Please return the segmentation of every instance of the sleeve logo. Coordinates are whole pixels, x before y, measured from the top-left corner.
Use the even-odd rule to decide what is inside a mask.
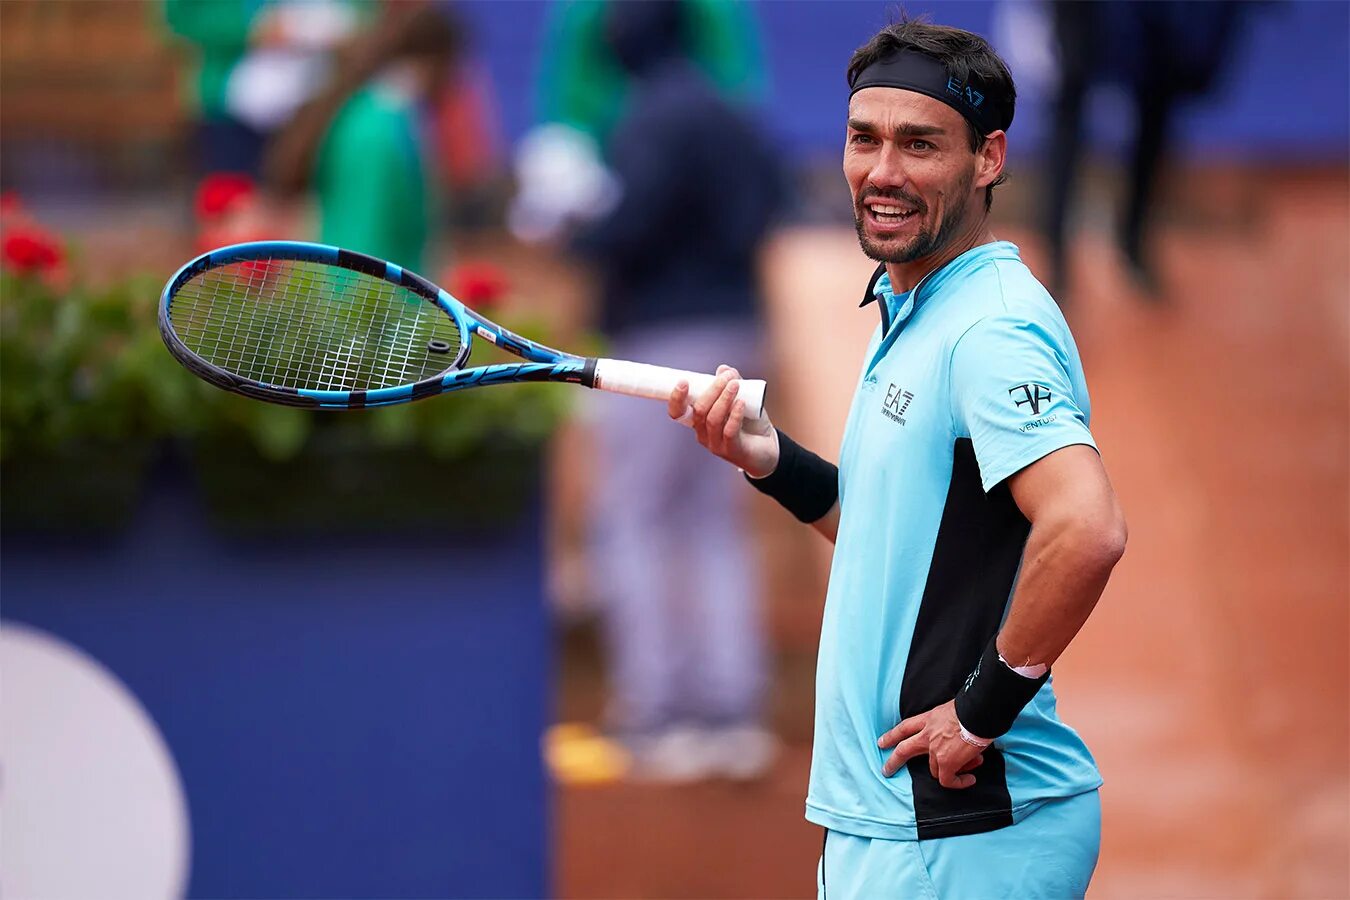
[[[1031,416],[1039,416],[1043,405],[1048,406],[1052,399],[1052,393],[1049,388],[1037,383],[1026,383],[1007,390],[1019,410],[1025,409]]]

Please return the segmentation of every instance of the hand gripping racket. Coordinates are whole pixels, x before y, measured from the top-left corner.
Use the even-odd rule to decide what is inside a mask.
[[[172,355],[196,376],[229,391],[280,404],[312,408],[347,409],[391,405],[472,387],[527,381],[563,382],[664,401],[680,380],[688,381],[692,397],[706,388],[715,376],[626,361],[579,357],[531,341],[498,326],[420,276],[374,257],[319,244],[295,242],[255,242],[224,247],[201,256],[179,269],[163,290],[158,317],[160,334]],[[464,368],[475,336],[528,361]],[[765,382],[742,379],[738,397],[745,401],[747,419],[761,418]]]

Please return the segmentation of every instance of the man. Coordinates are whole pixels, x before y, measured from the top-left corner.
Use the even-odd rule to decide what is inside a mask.
[[[1053,130],[1046,165],[1056,176],[1049,185],[1045,235],[1049,249],[1051,286],[1062,304],[1068,283],[1067,222],[1075,177],[1085,138],[1084,113],[1089,89],[1098,82],[1118,82],[1132,98],[1137,111],[1137,125],[1130,154],[1127,200],[1119,223],[1118,238],[1122,256],[1135,283],[1154,299],[1159,299],[1157,278],[1148,256],[1146,238],[1160,173],[1174,141],[1176,113],[1184,101],[1210,92],[1237,40],[1242,17],[1252,4],[1236,2],[1136,2],[1132,0],[1087,3],[1059,0],[1051,5],[1059,63],[1058,84],[1053,105]]]
[[[1075,345],[1055,303],[1020,261],[1016,246],[995,240],[987,221],[993,187],[1001,181],[1016,91],[1005,65],[981,37],[958,29],[906,21],[884,29],[853,55],[844,164],[862,249],[880,264],[863,302],[878,301],[881,323],[867,351],[836,468],[767,424],[745,422],[735,370],[723,367],[714,385],[692,401],[699,443],[744,470],[752,483],[836,543],[820,643],[814,749],[806,818],[827,829],[818,880],[821,896],[1082,897],[1095,865],[1100,840],[1099,772],[1080,738],[1058,719],[1048,671],[1089,615],[1125,545],[1125,525],[1088,428],[1089,401]],[[691,398],[683,385],[670,396],[670,413],[682,416]]]
[[[721,776],[748,781],[765,773],[774,755],[774,739],[762,725],[765,667],[756,578],[744,561],[751,555],[736,475],[691,444],[661,438],[660,412],[617,396],[594,396],[600,470],[593,534],[609,664],[609,727],[629,748],[638,778],[674,782]],[[780,196],[774,156],[748,116],[726,100],[690,57],[690,3],[668,1],[604,4],[603,31],[607,46],[630,80],[627,103],[607,140],[607,158],[621,190],[617,204],[577,236],[573,247],[594,265],[600,286],[601,320],[615,357],[711,369],[719,360],[754,352],[757,341],[756,258]]]

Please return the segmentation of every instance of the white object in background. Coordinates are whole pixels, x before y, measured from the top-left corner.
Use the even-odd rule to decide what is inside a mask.
[[[604,164],[599,146],[588,134],[563,124],[551,123],[534,128],[520,142],[516,155],[515,167],[517,190],[508,213],[508,227],[519,239],[534,242],[556,239],[571,224],[595,220],[617,205],[621,190],[619,182]]]
[[[283,48],[254,50],[235,64],[227,81],[226,106],[233,115],[257,131],[268,133],[287,123],[299,107],[321,87],[328,71],[328,64],[322,56],[308,51]]]
[[[48,633],[6,621],[0,629],[0,869],[0,896],[14,898],[134,898],[141,900],[182,897],[187,890],[190,851],[189,821],[184,793],[172,757],[153,720],[117,676],[77,648]]]
[[[338,0],[293,0],[289,2],[275,2],[261,9],[253,30],[271,34],[271,45],[250,49],[233,67],[226,86],[226,104],[231,113],[256,130],[266,133],[285,125],[300,106],[314,95],[326,81],[330,67],[329,52],[356,31],[360,24],[358,12],[352,4]]]

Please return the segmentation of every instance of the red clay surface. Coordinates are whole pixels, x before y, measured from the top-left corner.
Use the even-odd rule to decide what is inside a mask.
[[[1070,316],[1085,362],[1094,404],[1093,427],[1131,525],[1130,546],[1096,613],[1057,667],[1062,714],[1085,735],[1104,772],[1104,844],[1090,897],[1350,897],[1350,677],[1347,672],[1350,418],[1350,186],[1344,172],[1237,178],[1237,195],[1207,195],[1221,208],[1193,221],[1166,223],[1157,234],[1166,304],[1146,305],[1120,272],[1108,240],[1088,233],[1078,242]],[[780,653],[774,718],[787,747],[771,778],[751,787],[711,784],[682,789],[622,785],[559,789],[556,799],[558,893],[568,897],[812,897],[821,832],[801,819],[809,757],[812,658],[828,550],[758,506],[769,589],[769,619]],[[873,311],[852,309],[868,269],[847,231],[785,234],[773,265],[771,327],[778,360],[777,417],[824,448],[833,447]],[[594,654],[575,649],[565,655],[562,711],[570,716],[594,714]],[[818,370],[783,364],[799,356],[822,312],[840,316],[837,332],[829,334],[825,383],[811,387]],[[1038,241],[1024,230],[1000,228],[1036,267]],[[1255,207],[1230,216],[1232,196]]]

